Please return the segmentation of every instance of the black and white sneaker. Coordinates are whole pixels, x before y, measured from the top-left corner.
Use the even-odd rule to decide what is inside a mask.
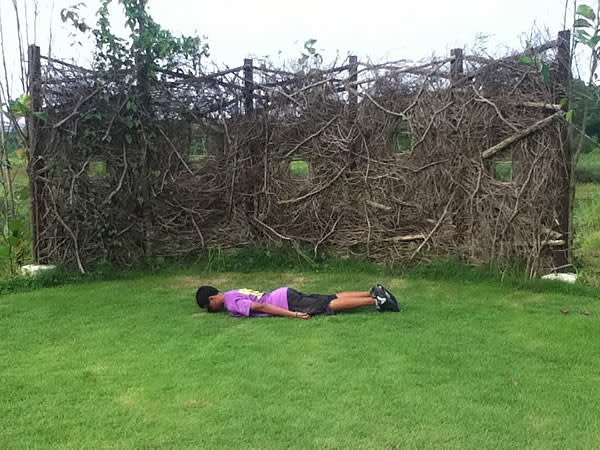
[[[382,285],[378,284],[378,285],[372,287],[369,292],[376,302],[376,306],[379,312],[383,312],[387,311],[394,312],[398,312],[399,310],[397,302],[394,296],[386,289]]]
[[[398,303],[396,298],[388,289],[383,286],[380,285],[384,292],[386,296],[391,302],[394,305],[395,309],[394,311],[398,313],[399,309]]]

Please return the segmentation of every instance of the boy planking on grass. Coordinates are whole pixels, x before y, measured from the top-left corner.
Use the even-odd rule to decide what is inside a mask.
[[[228,311],[230,315],[236,317],[279,316],[302,319],[309,319],[312,315],[325,314],[329,315],[365,306],[374,306],[381,312],[399,312],[397,301],[393,294],[379,283],[368,291],[350,292],[344,292],[329,295],[317,294],[304,294],[294,289],[287,287],[282,287],[268,293],[264,293],[247,289],[240,289],[222,292],[211,286],[201,286],[196,293],[196,301],[201,308],[205,308],[210,312]]]

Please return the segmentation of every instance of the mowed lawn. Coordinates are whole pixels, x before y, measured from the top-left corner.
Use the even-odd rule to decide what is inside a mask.
[[[245,274],[227,273],[146,277],[136,280],[76,285],[0,297],[0,448],[387,448],[595,448],[600,441],[600,303],[593,293],[570,294],[550,283],[547,290],[514,290],[492,282],[442,281],[380,277],[365,273],[260,273]],[[269,289],[284,285],[317,292],[364,289],[379,280],[395,291],[404,310],[398,314],[383,314],[369,310],[304,321],[284,318],[236,319],[223,314],[201,313],[192,297],[198,283],[212,283],[223,289],[242,287]]]
[[[600,289],[600,184],[596,183],[577,184],[574,217],[575,234],[574,247],[574,253],[579,273],[586,282],[593,286]]]

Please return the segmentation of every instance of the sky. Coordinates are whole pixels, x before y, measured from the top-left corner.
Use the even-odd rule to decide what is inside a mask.
[[[343,59],[349,54],[357,54],[360,60],[378,61],[404,59],[417,60],[434,55],[448,55],[451,48],[484,48],[492,55],[504,54],[508,49],[522,49],[525,37],[534,29],[549,33],[553,39],[563,27],[565,0],[464,0],[394,1],[372,0],[365,2],[329,0],[306,0],[290,2],[283,0],[227,1],[149,0],[149,10],[155,20],[175,34],[198,34],[207,37],[212,61],[218,65],[239,66],[245,57],[263,57],[267,55],[280,60],[291,60],[299,57],[304,42],[309,39],[317,39],[316,47],[329,62],[338,55]],[[36,41],[44,54],[48,54],[48,43],[52,41],[52,55],[58,58],[86,65],[92,61],[91,44],[84,41],[79,46],[80,36],[73,36],[72,29],[61,23],[60,10],[82,0],[16,0],[24,16],[27,8],[30,42]],[[18,68],[18,51],[14,40],[16,24],[12,0],[0,0],[0,15],[4,28],[4,43],[11,69]],[[100,0],[85,0],[81,10],[88,23],[93,23]],[[112,22],[123,30],[123,20],[117,0],[113,0]],[[17,84],[17,72],[12,69],[11,84]],[[37,21],[33,19],[36,2],[38,9]],[[21,25],[25,34],[23,19]]]

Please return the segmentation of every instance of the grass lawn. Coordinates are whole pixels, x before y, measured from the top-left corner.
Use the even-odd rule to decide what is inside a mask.
[[[600,147],[590,152],[580,154],[576,169],[576,180],[580,183],[600,183]]]
[[[575,231],[574,248],[574,253],[576,260],[576,264],[584,281],[600,289],[600,184],[594,183],[587,183],[585,184],[578,184],[576,188],[576,197],[574,215],[574,227]]]
[[[246,274],[165,275],[134,280],[74,285],[0,297],[0,448],[397,448],[595,448],[600,440],[600,346],[600,303],[594,293],[572,292],[549,282],[547,289],[518,290],[490,282],[379,278],[369,273],[293,274],[263,272]],[[380,280],[395,291],[405,310],[399,314],[381,314],[371,310],[303,321],[291,319],[233,319],[226,315],[201,313],[192,296],[198,283],[213,283],[223,289],[238,287],[271,288],[287,284],[303,290],[322,292],[363,289]]]
[[[573,222],[574,226],[574,243],[573,247],[575,258],[575,262],[581,280],[600,289],[600,147],[591,152],[580,154],[576,170],[576,179],[578,183],[576,187]]]

